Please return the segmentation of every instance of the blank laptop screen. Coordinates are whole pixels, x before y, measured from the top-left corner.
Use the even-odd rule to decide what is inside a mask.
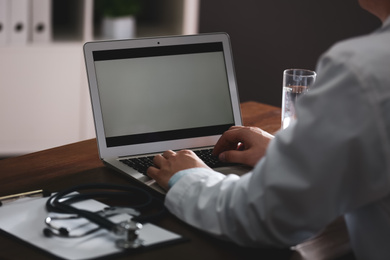
[[[108,50],[93,52],[105,134],[108,147],[163,141],[221,134],[230,127],[234,125],[234,120],[222,43],[201,43],[187,45]]]

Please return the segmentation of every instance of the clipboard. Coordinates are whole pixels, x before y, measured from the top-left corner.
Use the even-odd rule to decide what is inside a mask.
[[[94,259],[116,254],[123,254],[127,252],[116,247],[115,244],[116,237],[112,233],[102,229],[97,232],[87,236],[79,238],[45,237],[42,230],[46,227],[44,220],[47,216],[45,205],[47,198],[27,198],[22,198],[10,203],[5,204],[0,207],[0,214],[1,218],[0,225],[0,229],[8,234],[61,259],[74,260]],[[184,237],[150,223],[145,223],[140,231],[139,237],[144,241],[143,246],[137,250],[147,250],[150,248],[186,241]],[[103,209],[106,205],[95,200],[86,200],[88,201],[79,202],[77,206],[84,209],[96,211]]]

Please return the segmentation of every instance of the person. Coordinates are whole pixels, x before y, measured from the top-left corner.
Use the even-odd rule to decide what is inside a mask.
[[[321,56],[316,67],[317,79],[310,91],[297,102],[297,120],[286,129],[278,132],[274,138],[260,129],[251,127],[233,127],[224,133],[215,145],[214,152],[222,161],[243,163],[254,167],[250,172],[240,177],[234,174],[224,175],[210,169],[189,150],[176,152],[168,151],[154,157],[154,165],[146,173],[167,190],[165,204],[172,213],[191,225],[223,239],[230,240],[240,245],[257,247],[262,246],[283,247],[296,245],[312,237],[327,225],[340,216],[344,216],[350,239],[351,246],[356,259],[390,259],[390,249],[388,245],[390,238],[390,0],[359,0],[360,6],[377,16],[384,24],[373,33],[337,43]]]

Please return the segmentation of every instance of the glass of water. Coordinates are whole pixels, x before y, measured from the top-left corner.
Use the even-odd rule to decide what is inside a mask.
[[[288,127],[292,121],[296,119],[295,104],[299,98],[307,92],[314,82],[316,78],[316,72],[310,70],[302,69],[286,69],[283,73],[283,83],[282,106],[282,130]]]

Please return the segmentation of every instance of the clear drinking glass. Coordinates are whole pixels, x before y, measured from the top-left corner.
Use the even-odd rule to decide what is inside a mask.
[[[283,83],[282,106],[282,130],[288,127],[292,121],[296,119],[295,104],[299,98],[307,92],[314,82],[316,78],[316,72],[310,70],[302,69],[286,69],[283,73]]]

